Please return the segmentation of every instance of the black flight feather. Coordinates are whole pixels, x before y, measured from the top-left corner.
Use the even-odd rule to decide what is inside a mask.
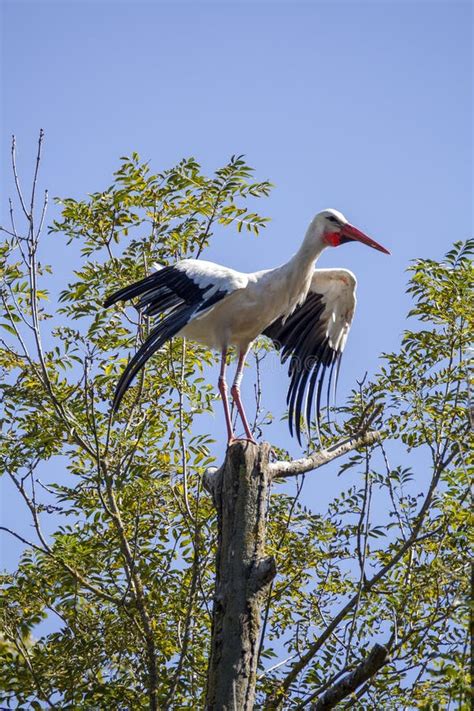
[[[291,356],[288,373],[290,378],[287,399],[289,410],[289,427],[291,435],[296,434],[297,440],[301,445],[301,426],[302,412],[305,411],[305,418],[308,429],[312,418],[313,400],[316,394],[316,424],[319,432],[322,391],[326,371],[330,370],[328,388],[330,388],[334,367],[336,368],[336,384],[341,354],[329,345],[327,333],[327,323],[321,319],[325,306],[322,295],[311,291],[306,299],[284,322],[282,318],[277,319],[264,330],[263,334],[271,338],[280,350],[282,364]]]
[[[148,316],[167,313],[160,322],[152,331],[146,340],[129,362],[121,376],[116,389],[112,409],[116,412],[126,391],[135,377],[151,356],[182,329],[193,317],[212,306],[227,295],[226,291],[218,290],[206,298],[206,293],[215,288],[211,281],[201,287],[184,269],[167,266],[135,283],[118,290],[106,298],[103,306],[108,307],[120,301],[140,297],[136,306],[143,313]]]
[[[188,322],[197,310],[197,305],[192,305],[179,308],[172,312],[160,322],[160,324],[151,332],[149,336],[129,362],[123,372],[117,385],[112,408],[114,412],[118,410],[121,401],[126,391],[135,377],[151,356],[163,346],[165,342],[178,333]]]

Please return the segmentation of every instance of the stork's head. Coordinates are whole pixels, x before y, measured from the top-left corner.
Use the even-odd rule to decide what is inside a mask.
[[[335,247],[347,242],[358,241],[382,252],[390,254],[388,250],[376,242],[351,224],[342,213],[334,209],[326,209],[317,214],[314,220],[315,226],[321,236],[323,241],[326,245]]]

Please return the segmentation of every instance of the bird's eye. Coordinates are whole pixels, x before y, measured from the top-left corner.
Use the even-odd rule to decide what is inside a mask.
[[[331,216],[327,216],[327,220],[331,221],[331,222],[335,223],[337,222],[337,218],[334,218],[336,217],[329,215]]]

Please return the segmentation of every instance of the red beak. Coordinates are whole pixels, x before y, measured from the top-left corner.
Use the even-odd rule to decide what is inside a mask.
[[[386,254],[391,254],[390,251],[385,248],[356,228],[349,223],[348,223],[343,226],[340,233],[342,238],[346,238],[352,240],[358,241],[364,244],[380,251]]]

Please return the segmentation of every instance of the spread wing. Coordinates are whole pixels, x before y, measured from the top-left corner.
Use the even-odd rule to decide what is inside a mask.
[[[117,385],[112,410],[117,410],[126,391],[137,374],[151,356],[168,340],[177,334],[194,318],[202,315],[217,303],[235,290],[246,286],[248,278],[238,272],[203,260],[185,259],[172,266],[167,266],[144,278],[111,294],[104,302],[104,306],[108,307],[120,301],[139,297],[136,307],[144,314],[150,316],[165,314],[127,365]]]
[[[316,421],[319,426],[322,391],[326,373],[329,373],[327,389],[328,401],[332,379],[335,372],[336,385],[342,355],[353,318],[356,302],[356,278],[350,271],[339,269],[315,270],[307,297],[303,303],[287,318],[279,318],[262,332],[272,339],[281,352],[282,363],[290,358],[289,369],[290,384],[287,396],[287,402],[289,409],[289,425],[291,435],[294,430],[301,445],[301,416],[304,409],[308,428],[310,424],[314,398],[316,395]]]

